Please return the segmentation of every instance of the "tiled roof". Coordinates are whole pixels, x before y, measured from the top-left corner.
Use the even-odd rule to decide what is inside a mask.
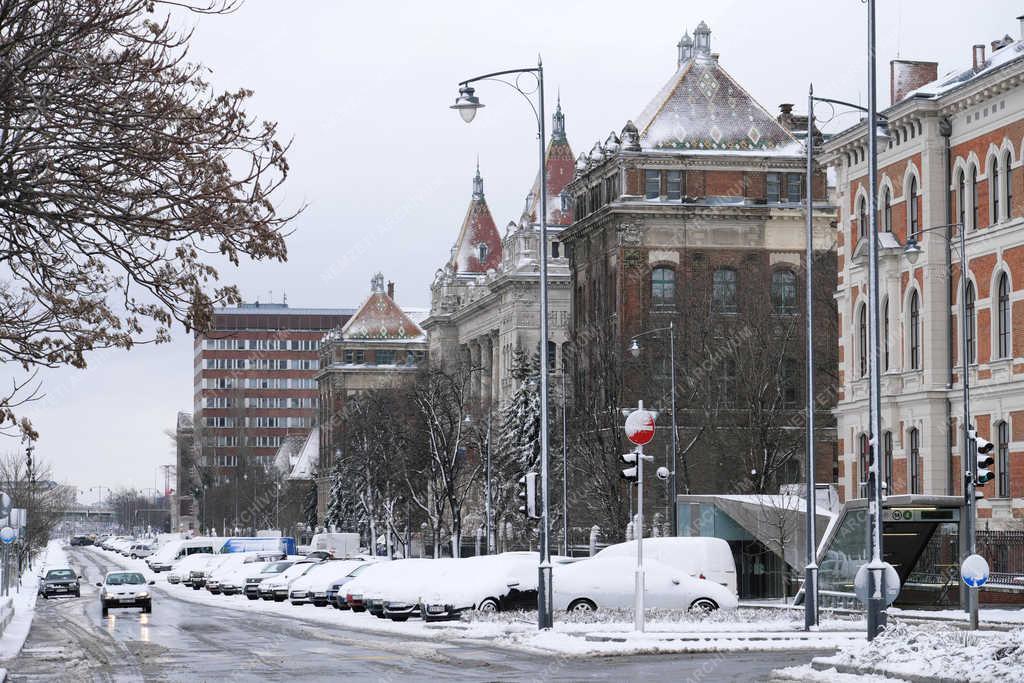
[[[342,329],[342,336],[347,339],[404,340],[422,340],[425,336],[424,330],[407,315],[402,310],[383,289],[383,276],[379,273],[372,279],[372,293]]]
[[[571,208],[563,213],[561,205],[560,194],[568,183],[573,179],[575,166],[573,153],[565,135],[564,118],[559,102],[553,117],[552,134],[546,152],[547,190],[547,226],[567,226],[572,224],[572,215]],[[537,216],[540,199],[538,190],[540,181],[538,172],[531,187],[524,216],[530,223],[537,223]]]
[[[791,145],[795,140],[788,131],[720,66],[716,56],[698,55],[681,62],[677,71],[644,110],[636,121],[644,150],[683,150],[768,151]]]
[[[452,252],[452,268],[458,273],[485,273],[490,269],[499,269],[501,261],[501,239],[483,193],[483,184],[478,167],[474,182],[474,192],[457,240]]]

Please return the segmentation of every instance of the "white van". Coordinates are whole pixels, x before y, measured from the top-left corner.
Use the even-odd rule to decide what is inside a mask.
[[[683,571],[688,575],[713,581],[727,587],[735,596],[737,593],[737,578],[734,558],[727,542],[721,538],[703,537],[653,537],[643,539],[643,556],[645,560],[649,558]],[[596,553],[595,557],[636,557],[637,549],[636,540],[609,546]]]
[[[196,537],[196,538],[172,541],[160,548],[158,552],[146,559],[151,571],[158,572],[170,570],[175,561],[184,557],[194,554],[214,554],[220,552],[227,538],[223,537]]]
[[[345,559],[358,557],[360,548],[360,537],[358,533],[319,533],[314,535],[309,546],[309,554],[319,551],[336,559]]]

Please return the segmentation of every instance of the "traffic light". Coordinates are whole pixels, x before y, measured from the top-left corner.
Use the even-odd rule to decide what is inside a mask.
[[[537,478],[537,472],[528,472],[518,480],[518,486],[519,490],[518,495],[523,504],[519,506],[518,510],[528,518],[534,519],[538,519],[536,494],[537,490],[536,482]]]
[[[627,465],[632,464],[632,466],[626,468],[621,471],[622,478],[632,484],[638,483],[638,475],[637,458],[638,454],[635,452],[629,452],[621,455],[622,462]]]
[[[975,429],[968,430],[969,438],[975,442],[975,451],[977,455],[977,474],[976,485],[984,485],[994,479],[995,475],[993,471],[989,469],[995,462],[992,452],[994,448],[994,444],[981,437],[978,436]]]

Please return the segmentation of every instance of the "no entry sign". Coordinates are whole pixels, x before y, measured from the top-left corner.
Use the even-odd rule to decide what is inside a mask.
[[[645,445],[653,439],[655,431],[655,418],[653,413],[644,409],[639,409],[630,413],[626,419],[625,424],[625,431],[628,439],[635,445]]]

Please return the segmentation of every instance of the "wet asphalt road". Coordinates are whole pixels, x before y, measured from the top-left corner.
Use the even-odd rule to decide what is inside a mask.
[[[106,570],[119,568],[97,553],[75,549],[70,552],[71,562],[83,575],[81,598],[39,600],[33,626],[20,656],[6,663],[11,681],[404,681],[408,680],[551,681],[613,680],[618,681],[765,681],[772,669],[806,663],[818,652],[634,656],[607,658],[562,658],[358,632],[269,615],[204,606],[174,598],[177,587],[155,586],[153,614],[142,614],[138,609],[112,610],[109,617],[101,618],[95,584]]]

